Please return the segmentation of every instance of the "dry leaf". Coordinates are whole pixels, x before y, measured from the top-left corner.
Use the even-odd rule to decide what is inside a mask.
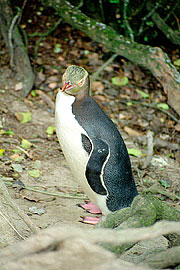
[[[126,126],[125,125],[124,129],[127,134],[132,137],[137,137],[142,135],[142,133],[138,131],[133,129]]]
[[[103,83],[102,85],[102,82],[98,81],[94,81],[92,84],[92,91],[96,92],[96,94],[102,94],[103,91],[105,87]]]
[[[20,162],[25,158],[17,153],[14,153],[14,154],[10,156],[11,160],[12,160],[16,162]]]
[[[95,95],[97,96],[93,96],[95,100],[100,101],[102,102],[107,100],[105,97],[100,95]]]
[[[175,130],[179,132],[180,132],[180,123],[179,123],[175,126]]]
[[[21,90],[23,87],[23,86],[22,82],[20,82],[16,84],[15,87],[15,91]]]
[[[53,89],[57,88],[58,85],[57,82],[53,82],[49,84],[48,83],[48,87],[51,89]]]

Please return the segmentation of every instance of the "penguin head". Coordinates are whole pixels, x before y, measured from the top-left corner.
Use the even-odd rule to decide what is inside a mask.
[[[87,71],[83,68],[78,66],[72,65],[68,67],[62,77],[62,82],[63,86],[61,91],[66,93],[67,94],[75,96],[82,92],[88,91],[89,89],[89,75]]]

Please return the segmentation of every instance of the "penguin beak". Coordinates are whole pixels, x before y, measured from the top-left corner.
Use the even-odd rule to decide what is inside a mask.
[[[64,84],[61,91],[64,92],[66,90],[67,90],[71,89],[77,86],[72,84],[71,83],[69,80],[68,82],[64,82],[66,83]]]

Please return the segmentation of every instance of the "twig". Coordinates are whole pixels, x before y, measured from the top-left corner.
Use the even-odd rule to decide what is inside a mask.
[[[161,0],[160,1],[156,3],[154,7],[150,9],[148,14],[141,19],[142,22],[138,32],[137,31],[137,36],[139,36],[143,33],[143,29],[145,21],[150,17],[152,16],[152,15],[159,6],[161,1]]]
[[[12,40],[13,34],[13,30],[16,23],[21,13],[20,9],[19,8],[17,13],[12,20],[8,31],[8,37],[10,52],[10,66],[13,70],[14,68],[14,55],[13,44]]]
[[[129,4],[129,0],[124,0],[123,3],[124,3],[123,8],[123,18],[124,24],[127,30],[128,34],[128,36],[133,43],[134,40],[134,35],[132,30],[129,24],[128,18],[127,15],[127,8]]]
[[[75,7],[77,10],[81,8],[83,6],[84,2],[83,0],[80,0],[78,6]]]
[[[131,100],[127,99],[129,100],[119,100],[119,102],[123,104],[132,103],[132,105],[135,104],[139,104],[143,106],[153,108],[158,110],[166,114],[176,122],[178,123],[180,120],[178,119],[173,115],[167,111],[158,107],[157,106],[156,104],[152,104],[146,103],[139,101]]]
[[[56,197],[71,199],[79,199],[85,200],[88,198],[85,196],[78,196],[66,194],[67,195],[63,194],[57,193],[41,190],[34,188],[36,187],[32,187],[25,185],[21,186],[20,187],[25,189],[31,191],[44,194]],[[8,183],[10,182],[6,183],[8,186],[12,186],[14,184],[12,183]]]
[[[36,227],[32,222],[28,216],[17,206],[11,197],[8,191],[6,186],[3,181],[1,177],[0,178],[0,188],[2,192],[4,198],[11,207],[23,220],[30,229],[35,233],[39,232],[38,231]]]
[[[42,38],[47,36],[53,32],[55,29],[56,31],[56,29],[61,22],[62,20],[62,18],[60,18],[54,25],[45,32],[44,33],[40,33],[36,32],[34,33],[28,34],[28,36],[33,37],[38,36]]]
[[[63,194],[50,192],[36,189],[28,186],[26,186],[22,187],[28,190],[44,194],[52,196],[60,197],[60,198],[75,199],[80,199],[84,200],[88,198],[87,197],[77,196],[70,195],[66,194],[66,195]]]
[[[28,158],[32,159],[32,156],[25,150],[19,146],[16,146],[16,148],[22,151]]]
[[[173,4],[173,5],[171,9],[167,14],[167,15],[164,19],[165,23],[169,18],[169,17],[173,14],[176,9],[178,9],[180,2],[179,0],[176,1],[178,2],[174,3]]]
[[[103,6],[103,1],[101,0],[99,0],[100,11],[101,13],[102,22],[105,22],[105,18]]]
[[[18,24],[20,24],[20,23],[22,16],[23,11],[27,2],[27,0],[24,0],[21,8],[21,13],[18,20]]]
[[[10,226],[17,234],[19,236],[24,240],[26,239],[16,230],[16,229],[12,223],[8,220],[4,214],[0,211],[0,214],[6,221]]]
[[[104,61],[104,64],[94,73],[93,74],[91,77],[91,82],[95,81],[99,76],[99,75],[105,68],[107,66],[113,62],[114,60],[118,55],[117,54],[113,54],[105,63]]]
[[[144,169],[148,167],[151,161],[153,154],[153,133],[150,131],[148,131],[147,134],[147,150],[148,148],[147,153],[147,155],[145,160],[144,163],[141,168]]]

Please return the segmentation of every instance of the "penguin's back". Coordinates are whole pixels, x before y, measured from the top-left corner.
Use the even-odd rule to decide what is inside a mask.
[[[72,105],[72,112],[75,116],[75,118],[82,127],[86,132],[91,139],[94,144],[99,140],[107,144],[109,153],[105,161],[101,177],[104,186],[108,193],[107,198],[107,205],[110,211],[114,211],[125,207],[130,206],[133,199],[137,194],[137,192],[132,174],[131,165],[127,149],[123,140],[118,130],[112,121],[104,112],[95,101],[89,96],[81,101],[75,101]]]

